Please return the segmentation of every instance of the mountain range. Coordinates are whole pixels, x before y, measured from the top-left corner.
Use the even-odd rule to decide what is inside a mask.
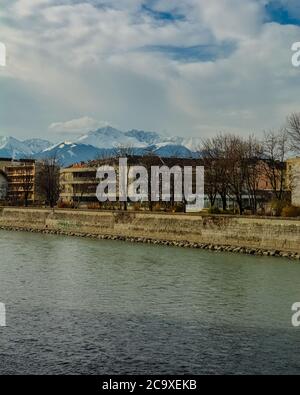
[[[34,138],[22,141],[12,137],[0,137],[0,157],[7,158],[21,159],[28,158],[41,159],[45,158],[56,157],[62,166],[68,166],[74,163],[87,161],[99,158],[107,157],[122,151],[137,155],[143,155],[150,152],[163,157],[184,157],[182,158],[196,157],[199,149],[201,138],[165,137],[155,132],[151,132],[139,130],[132,130],[124,132],[109,126],[93,131],[91,131],[70,142],[61,142],[54,144],[47,140]]]

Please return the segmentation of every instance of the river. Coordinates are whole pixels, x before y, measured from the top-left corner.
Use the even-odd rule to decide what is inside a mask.
[[[0,327],[0,373],[17,374],[222,374],[300,373],[300,329],[291,326],[291,305],[300,300],[300,263],[279,258],[257,257],[179,248],[137,244],[115,241],[103,241],[26,233],[0,231],[0,301],[6,305],[7,327]]]

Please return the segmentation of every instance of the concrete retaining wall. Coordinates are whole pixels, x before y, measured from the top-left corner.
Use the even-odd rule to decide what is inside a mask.
[[[219,246],[228,246],[291,252],[300,254],[300,220],[289,219],[261,218],[226,216],[193,215],[127,212],[59,210],[3,208],[0,211],[0,227],[42,231],[59,231],[66,234],[71,233],[99,236],[109,235],[114,236],[121,236],[127,238],[145,238],[157,240],[197,243]]]

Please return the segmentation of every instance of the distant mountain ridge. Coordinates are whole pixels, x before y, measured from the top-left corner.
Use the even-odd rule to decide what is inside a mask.
[[[41,139],[37,138],[33,138],[33,139],[24,140],[23,143],[24,144],[31,150],[33,154],[35,154],[47,149],[48,148],[52,145],[48,140]]]
[[[134,147],[138,148],[140,147],[144,147],[148,144],[143,143],[135,138],[127,135],[119,130],[109,126],[102,128],[95,131],[92,131],[78,138],[74,143],[78,143],[88,145],[92,145],[97,148],[104,148],[108,149],[115,148],[121,145]]]
[[[119,147],[127,148],[132,153],[136,155],[143,155],[150,152],[163,157],[181,157],[185,158],[198,156],[197,151],[199,151],[200,142],[200,138],[167,137],[163,136],[156,132],[137,130],[132,130],[124,132],[110,126],[106,126],[97,130],[88,132],[73,141],[54,144],[47,140],[35,138],[22,141],[12,137],[0,137],[0,157],[11,157],[15,159],[26,158],[30,158],[41,159],[56,156],[62,166],[68,166],[77,162],[82,162],[113,155]]]
[[[23,155],[27,156],[32,154],[32,152],[29,146],[21,141],[13,137],[0,137],[0,157],[10,157],[17,158],[21,155]]]
[[[124,133],[126,136],[134,138],[140,142],[149,145],[154,145],[161,142],[162,138],[163,137],[156,132],[148,132],[140,130],[136,130],[134,129]]]

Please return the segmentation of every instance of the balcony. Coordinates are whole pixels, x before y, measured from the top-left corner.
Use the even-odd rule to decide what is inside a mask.
[[[96,178],[82,178],[78,177],[80,178],[75,178],[71,180],[67,181],[62,180],[59,182],[63,185],[68,185],[79,184],[93,184],[98,185]]]

